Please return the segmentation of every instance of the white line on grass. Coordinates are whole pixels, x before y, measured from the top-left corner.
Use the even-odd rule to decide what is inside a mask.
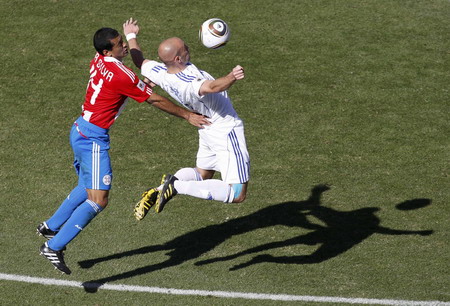
[[[380,299],[352,298],[316,296],[306,296],[279,294],[268,294],[252,293],[202,290],[190,290],[167,288],[125,285],[121,284],[114,285],[106,284],[98,284],[98,289],[118,291],[143,292],[164,294],[177,295],[210,296],[225,298],[237,298],[263,300],[288,301],[319,302],[358,304],[381,305],[387,305],[436,306],[450,306],[450,302],[432,301],[412,301],[402,300]],[[5,280],[39,284],[44,285],[50,285],[71,287],[84,288],[82,282],[26,276],[0,273],[0,279]]]

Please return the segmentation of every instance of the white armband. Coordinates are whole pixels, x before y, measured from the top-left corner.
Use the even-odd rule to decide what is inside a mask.
[[[134,33],[128,33],[126,36],[126,40],[128,41],[132,39],[134,39],[138,36]]]

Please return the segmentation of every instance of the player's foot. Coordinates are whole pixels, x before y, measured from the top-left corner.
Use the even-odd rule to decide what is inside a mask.
[[[59,231],[54,231],[50,229],[46,223],[47,222],[43,222],[37,226],[37,234],[46,238],[49,239],[53,238],[58,232]]]
[[[48,243],[46,241],[40,248],[40,255],[41,255],[48,259],[50,262],[55,268],[63,273],[67,274],[71,274],[71,270],[66,266],[64,259],[63,251],[56,251],[48,247]]]
[[[155,205],[158,195],[159,191],[155,188],[151,188],[144,192],[141,199],[135,206],[134,210],[134,214],[135,218],[139,221],[143,219],[149,211],[151,207]]]
[[[178,179],[174,176],[170,174],[167,174],[162,177],[161,185],[163,185],[161,190],[158,194],[155,209],[157,213],[160,213],[163,209],[166,204],[171,198],[177,194],[177,192],[174,187],[174,181]]]

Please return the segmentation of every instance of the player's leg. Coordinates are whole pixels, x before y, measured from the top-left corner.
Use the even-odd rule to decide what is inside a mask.
[[[231,188],[219,180],[215,180],[209,179],[214,176],[215,170],[208,170],[197,167],[195,168],[183,168],[177,171],[175,175],[167,174],[163,176],[161,184],[158,188],[159,193],[157,197],[155,209],[158,213],[162,211],[166,203],[178,193],[195,197],[208,200],[215,200],[224,202],[228,202],[230,198]]]
[[[230,185],[225,182],[221,180],[215,179],[208,179],[200,181],[183,181],[175,180],[173,183],[174,187],[178,194],[188,195],[202,199],[209,200],[214,200],[224,202],[230,202],[233,200],[234,192]]]
[[[216,161],[215,154],[211,149],[207,142],[208,135],[204,135],[200,134],[199,149],[197,153],[197,168],[184,168],[179,170],[173,175],[168,174],[163,176],[159,189],[160,191],[155,208],[156,212],[160,212],[164,206],[174,195],[179,194],[187,195],[208,200],[215,200],[225,202],[229,201],[232,191],[229,185],[219,180],[210,179],[214,176],[215,171],[214,169]]]
[[[214,171],[204,171],[198,168],[183,168],[176,171],[175,175],[167,174],[163,176],[160,186],[156,188],[152,188],[144,192],[140,201],[135,205],[134,214],[137,220],[142,220],[146,215],[151,207],[155,205],[155,211],[159,213],[162,211],[165,205],[171,198],[177,194],[173,184],[177,180],[181,182],[201,181],[206,178],[210,178],[214,175]]]
[[[108,197],[111,186],[112,172],[107,144],[94,140],[89,140],[91,148],[88,152],[81,152],[77,149],[77,154],[81,164],[80,181],[83,181],[83,185],[87,187],[86,190],[89,198],[79,205],[73,212],[70,217],[58,233],[53,239],[49,240],[48,245],[50,248],[57,251],[62,249],[80,233],[108,204]]]
[[[60,229],[63,224],[67,221],[75,209],[82,203],[87,199],[87,194],[86,190],[82,184],[77,185],[67,197],[61,204],[54,214],[47,220],[39,224],[37,228],[37,233],[46,238],[50,239],[54,237]],[[73,165],[77,176],[79,176],[80,168],[80,164],[75,155]],[[70,135],[71,141],[79,136],[75,125],[73,125]]]
[[[103,208],[106,208],[107,204],[108,206],[109,190],[108,190],[87,189],[86,190],[88,194],[88,199],[96,203]]]
[[[164,184],[166,180],[166,176],[170,176],[171,177],[173,181],[177,180],[181,182],[204,181],[202,180],[211,179],[214,175],[215,171],[213,170],[207,170],[196,167],[197,168],[184,168],[180,169],[173,175],[164,175],[160,186],[156,188],[159,192],[164,188]]]
[[[88,199],[76,208],[70,217],[58,233],[53,238],[49,240],[40,247],[40,253],[48,259],[55,268],[66,274],[70,274],[71,272],[69,268],[65,264],[63,251],[65,250],[65,246],[76,237],[103,208],[92,201]]]
[[[162,186],[157,198],[155,209],[158,213],[162,211],[166,203],[174,196],[178,194],[183,194],[207,200],[213,200],[228,203],[242,201],[245,199],[245,194],[240,196],[241,197],[235,200],[234,193],[236,188],[234,188],[229,184],[221,180],[215,179],[209,179],[198,181],[183,181],[179,180],[174,175],[167,174],[162,177]],[[242,188],[237,188],[241,191],[242,191]]]
[[[168,192],[166,197],[163,193],[160,198],[167,198],[167,202],[175,193],[183,194],[203,199],[219,201],[229,203],[240,203],[244,201],[246,197],[249,175],[249,159],[245,141],[243,127],[239,125],[227,133],[216,132],[200,132],[199,149],[197,155],[197,170],[205,180],[199,181],[191,181],[177,180],[176,174],[174,179],[169,180],[163,178],[163,186],[162,191]],[[211,179],[213,177],[215,170],[220,170],[223,180]]]
[[[229,132],[227,136],[227,151],[220,155],[218,163],[221,170],[222,178],[226,182],[230,183],[234,191],[234,196],[233,203],[240,203],[245,201],[250,177],[250,160],[245,137],[243,124],[241,123]]]
[[[165,203],[161,204],[161,200],[160,192],[163,188],[165,179],[163,179],[163,183],[159,187],[147,189],[141,196],[141,199],[136,204],[134,208],[134,215],[137,220],[142,220],[148,213],[151,207],[153,207],[156,203],[155,210],[160,213]],[[202,177],[196,168],[181,168],[174,174],[175,178],[181,181],[201,181]],[[173,197],[175,194],[169,190],[170,197]],[[169,199],[166,197],[163,202],[167,202]]]
[[[215,173],[215,170],[208,170],[197,167],[196,166],[196,170],[200,175],[203,180],[212,179]]]
[[[171,199],[178,193],[174,186],[175,181],[179,184],[185,188],[180,187],[181,193],[204,198],[210,198],[211,196],[204,194],[199,193],[197,188],[193,187],[193,193],[189,192],[192,188],[189,188],[191,182],[200,182],[204,180],[213,177],[215,170],[205,170],[201,168],[197,167],[195,168],[183,168],[178,170],[174,175],[169,174],[163,175],[160,186],[156,188],[158,191],[155,204],[155,211],[159,213],[162,211],[166,203]],[[139,209],[144,206],[138,203],[139,208],[137,210],[135,207],[135,216],[139,219],[140,215],[139,212],[143,209]]]
[[[238,124],[227,134],[226,149],[219,146],[220,150],[217,154],[217,167],[221,173],[222,179],[229,184],[233,190],[233,196],[232,203],[241,203],[245,201],[247,193],[249,178],[250,180],[250,161],[244,133],[244,128],[242,124]]]
[[[183,181],[200,181],[204,179],[211,178],[207,177],[211,174],[208,174],[204,173],[202,169],[194,168],[180,168],[174,175],[178,180]],[[215,173],[213,171],[211,177]]]
[[[106,207],[108,203],[108,198],[109,190],[100,190],[86,189],[82,186],[78,185],[80,186],[75,187],[69,195],[54,214],[49,219],[38,226],[38,233],[47,238],[53,238],[60,229],[63,224],[70,218],[76,209],[88,199],[95,203],[97,203],[102,209]]]
[[[197,170],[202,176],[204,180],[200,181],[188,181],[178,180],[177,176],[167,175],[163,176],[161,192],[158,196],[157,203],[155,209],[160,212],[166,203],[176,194],[182,194],[208,200],[214,200],[229,203],[240,203],[245,200],[247,191],[249,176],[249,157],[245,141],[243,126],[239,125],[227,133],[217,132],[200,132],[199,150],[197,154]],[[213,177],[215,170],[220,170],[223,180],[210,179]]]
[[[37,229],[37,233],[49,239],[53,237],[60,229],[63,224],[69,219],[75,209],[82,203],[87,200],[87,194],[86,189],[82,186],[76,186],[62,203],[56,211],[50,218],[39,225]]]
[[[106,130],[101,129],[80,119],[76,121],[80,126],[76,125],[72,130],[71,135],[71,144],[77,160],[80,164],[79,182],[78,186],[85,186],[88,199],[81,203],[72,213],[60,230],[53,238],[40,247],[40,251],[55,267],[64,273],[70,274],[70,270],[64,263],[63,251],[68,243],[73,240],[90,221],[100,212],[106,207],[109,190],[111,188],[112,172],[108,151],[109,149],[109,138]]]
[[[245,200],[248,183],[240,184],[229,184],[221,180],[215,179],[207,179],[200,181],[187,181],[177,180],[176,176],[172,183],[176,194],[180,194],[187,195],[207,200],[214,200],[229,203],[240,203]]]
[[[201,181],[182,181],[176,180],[173,182],[173,186],[178,194],[183,194],[207,200],[214,200],[226,203],[241,203],[245,201],[246,197],[248,182],[241,184],[229,184],[221,180],[213,179],[208,179]]]

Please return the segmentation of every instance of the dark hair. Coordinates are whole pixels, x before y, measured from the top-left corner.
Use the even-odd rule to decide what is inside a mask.
[[[101,28],[94,34],[93,41],[96,51],[102,54],[103,50],[107,50],[111,51],[113,47],[111,40],[119,36],[119,32],[117,30],[110,28]]]

